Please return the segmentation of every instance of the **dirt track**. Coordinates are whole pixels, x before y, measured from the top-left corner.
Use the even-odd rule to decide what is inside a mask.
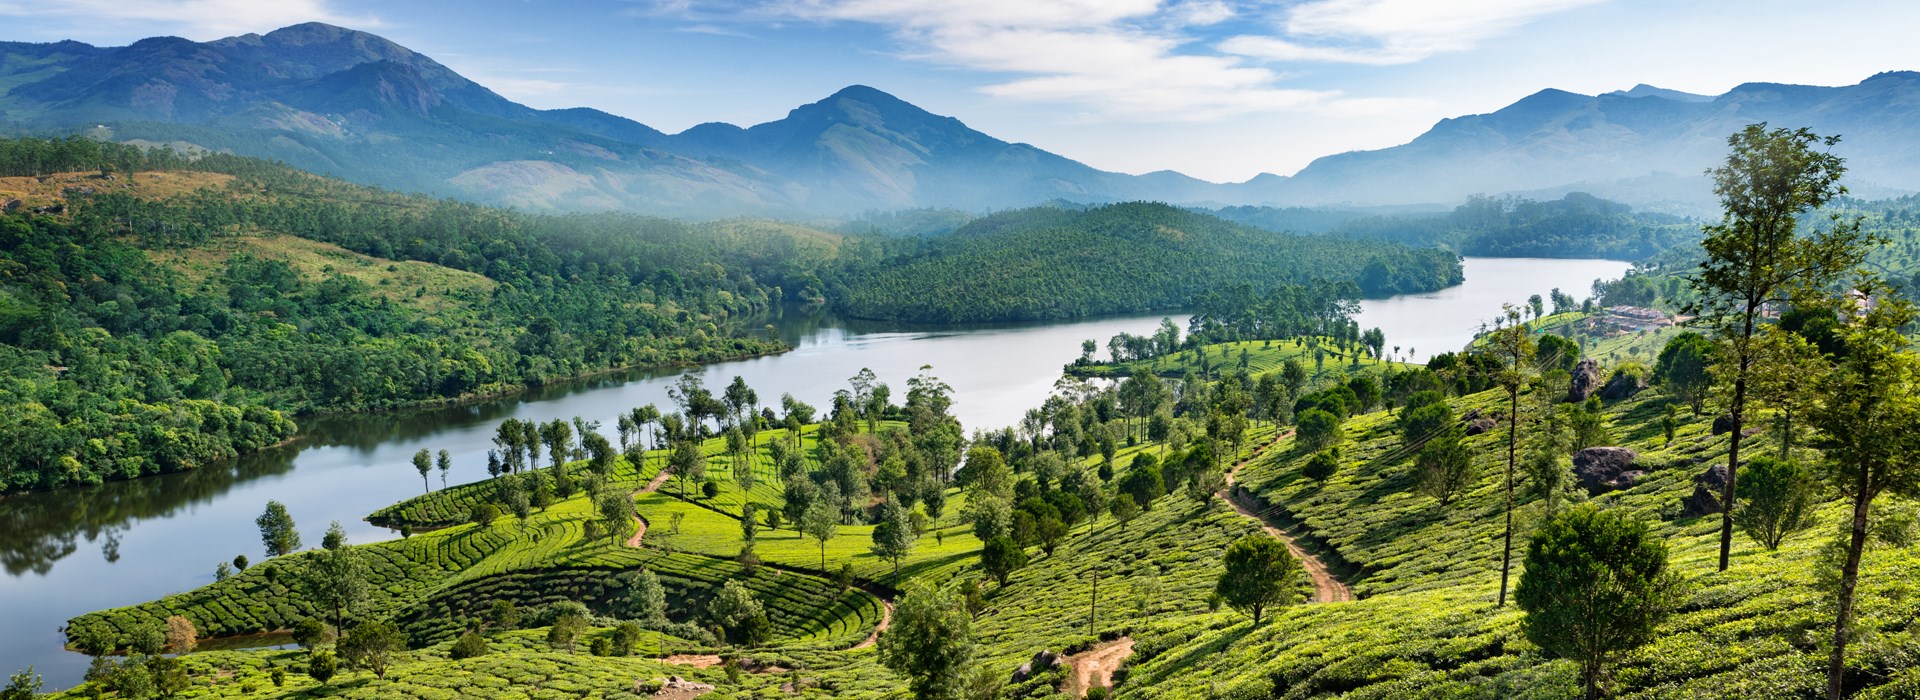
[[[1240,466],[1258,456],[1280,439],[1287,436],[1284,434],[1258,448],[1246,459],[1236,463],[1226,476],[1226,486],[1221,495],[1235,511],[1246,517],[1259,521],[1267,533],[1283,542],[1308,575],[1314,586],[1315,594],[1309,602],[1318,603],[1342,602],[1354,600],[1350,588],[1333,575],[1323,561],[1301,547],[1293,536],[1278,526],[1271,518],[1264,515],[1242,497],[1236,495],[1235,474]]]

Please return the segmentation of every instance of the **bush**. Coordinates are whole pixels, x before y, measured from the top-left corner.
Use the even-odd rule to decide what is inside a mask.
[[[449,654],[452,659],[459,660],[483,655],[489,652],[489,644],[483,636],[473,631],[467,631],[461,635],[449,649]]]
[[[1337,470],[1340,462],[1339,449],[1333,448],[1315,454],[1302,468],[1302,475],[1317,481],[1323,481],[1331,477]]]

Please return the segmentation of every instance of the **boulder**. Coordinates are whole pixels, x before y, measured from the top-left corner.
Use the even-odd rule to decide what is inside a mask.
[[[1629,398],[1646,389],[1648,385],[1645,378],[1636,374],[1624,372],[1616,372],[1601,390],[1602,398],[1609,401],[1615,401]]]
[[[1729,414],[1724,414],[1715,418],[1711,427],[1711,435],[1716,436],[1726,434],[1732,431],[1733,427],[1733,417]]]
[[[1584,401],[1600,390],[1603,382],[1603,376],[1599,363],[1590,357],[1582,360],[1576,364],[1571,373],[1567,401],[1572,402],[1579,402]]]
[[[1683,514],[1687,517],[1698,517],[1720,512],[1721,504],[1719,496],[1726,484],[1726,464],[1718,462],[1694,477],[1695,488],[1691,494],[1682,500]]]
[[[1036,675],[1052,669],[1059,663],[1059,656],[1052,651],[1043,649],[1035,654],[1029,661],[1021,665],[1013,674],[1012,681],[1016,683],[1022,682]]]
[[[1631,487],[1637,480],[1646,475],[1644,471],[1634,469],[1637,453],[1632,449],[1621,447],[1592,447],[1577,451],[1572,460],[1576,478],[1591,495]]]
[[[1491,431],[1497,427],[1498,423],[1494,419],[1486,417],[1478,417],[1465,422],[1465,433],[1470,436],[1483,434]]]

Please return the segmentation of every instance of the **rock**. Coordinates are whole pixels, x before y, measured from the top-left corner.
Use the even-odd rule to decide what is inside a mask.
[[[1481,417],[1465,422],[1465,433],[1470,436],[1483,434],[1491,431],[1498,426],[1498,422],[1491,418]]]
[[[1623,372],[1616,372],[1601,390],[1602,399],[1613,401],[1629,398],[1646,389],[1648,385],[1644,377],[1634,374]]]
[[[1478,407],[1470,409],[1460,416],[1460,420],[1463,422],[1469,422],[1479,418],[1483,415]]]
[[[1568,402],[1579,402],[1584,401],[1595,393],[1600,390],[1603,380],[1603,376],[1598,362],[1590,357],[1576,364],[1571,373],[1571,378],[1568,395]]]
[[[11,213],[20,209],[24,204],[23,200],[15,199],[8,199],[5,203],[3,208],[4,212]]]
[[[1729,413],[1715,418],[1711,427],[1711,435],[1718,436],[1731,432],[1733,428],[1733,418]]]
[[[1694,477],[1695,488],[1692,494],[1682,500],[1683,514],[1687,517],[1698,517],[1720,512],[1721,506],[1719,495],[1724,488],[1726,481],[1726,465],[1718,462]]]
[[[1646,472],[1632,469],[1638,454],[1631,449],[1622,447],[1591,447],[1579,451],[1573,458],[1575,476],[1591,495],[1630,487],[1640,478],[1644,476]]]
[[[1014,673],[1012,679],[1016,683],[1024,681],[1039,673],[1043,673],[1054,668],[1059,662],[1059,656],[1052,651],[1043,649],[1035,654],[1029,661],[1023,664]]]

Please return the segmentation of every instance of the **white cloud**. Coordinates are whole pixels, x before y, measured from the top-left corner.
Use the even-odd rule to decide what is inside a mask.
[[[372,16],[351,16],[334,10],[327,0],[31,0],[24,2],[0,0],[0,17],[18,18],[40,24],[39,33],[61,38],[78,37],[93,39],[123,40],[170,33],[201,41],[252,32],[262,32],[311,20],[367,29],[383,26]]]
[[[1317,0],[1290,7],[1280,25],[1280,36],[1242,35],[1221,43],[1222,52],[1280,62],[1324,62],[1388,65],[1414,63],[1440,53],[1469,50],[1482,41],[1507,33],[1537,19],[1603,0]]]
[[[683,31],[706,31],[752,23],[774,26],[794,22],[852,22],[881,27],[894,35],[899,57],[991,74],[998,80],[981,88],[984,93],[1007,99],[1080,105],[1099,118],[1139,121],[1213,121],[1252,114],[1283,112],[1358,115],[1405,109],[1409,102],[1389,97],[1352,97],[1337,89],[1300,89],[1277,64],[1335,62],[1383,65],[1415,62],[1440,52],[1464,50],[1541,16],[1600,0],[1312,0],[1281,9],[1256,0],[737,0],[717,2],[658,0],[642,4],[638,13],[684,21]],[[1269,28],[1265,33],[1247,33],[1255,24]]]

